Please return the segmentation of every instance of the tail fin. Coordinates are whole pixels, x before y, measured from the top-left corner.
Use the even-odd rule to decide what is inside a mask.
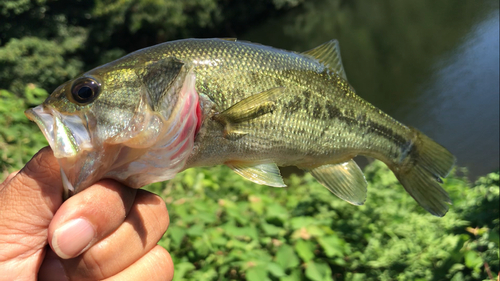
[[[422,133],[417,130],[412,128],[415,135],[413,141],[413,145],[409,151],[408,156],[397,166],[393,168],[394,173],[405,189],[422,207],[432,214],[441,217],[445,215],[449,208],[448,204],[452,204],[447,192],[439,185],[443,183],[442,178],[446,177],[455,164],[456,159],[449,151]]]

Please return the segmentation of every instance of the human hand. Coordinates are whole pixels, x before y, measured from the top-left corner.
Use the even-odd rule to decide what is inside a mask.
[[[18,174],[11,174],[0,186],[0,280],[80,280],[95,280],[99,279],[120,280],[171,280],[173,276],[173,264],[168,252],[156,244],[168,227],[169,219],[165,204],[161,198],[147,191],[131,189],[111,180],[103,180],[62,202],[63,189],[58,164],[50,148],[43,148]]]

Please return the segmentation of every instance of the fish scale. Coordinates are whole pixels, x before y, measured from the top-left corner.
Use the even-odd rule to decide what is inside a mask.
[[[370,156],[385,162],[417,202],[434,215],[443,216],[448,209],[449,197],[440,185],[454,164],[455,158],[444,148],[417,130],[400,123],[358,96],[348,82],[342,64],[337,40],[333,40],[303,53],[297,53],[234,39],[186,39],[161,44],[137,51],[115,61],[94,69],[62,85],[39,107],[27,112],[28,117],[38,123],[55,151],[71,145],[73,153],[60,161],[72,161],[85,169],[81,175],[74,175],[74,169],[63,173],[77,193],[101,177],[110,177],[136,188],[148,183],[170,178],[178,172],[191,167],[225,164],[242,176],[257,183],[275,186],[285,186],[276,166],[296,166],[308,171],[332,193],[353,204],[360,205],[365,201],[367,184],[361,171],[352,158],[358,155]],[[78,138],[64,137],[58,143],[53,136],[88,130]],[[65,115],[80,116],[82,124],[64,122]],[[94,93],[88,101],[81,97],[75,87]],[[94,145],[90,151],[82,152],[78,144],[80,140]],[[59,128],[50,124],[49,115],[59,122]],[[161,163],[162,155],[169,155],[165,163]],[[95,82],[87,85],[89,79]],[[172,142],[180,145],[169,146]]]

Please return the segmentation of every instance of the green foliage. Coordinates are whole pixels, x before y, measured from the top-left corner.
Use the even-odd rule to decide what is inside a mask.
[[[11,81],[9,88],[16,93],[21,93],[27,83],[35,83],[40,86],[50,86],[59,84],[75,76],[81,71],[82,63],[77,61],[66,59],[65,56],[68,52],[72,52],[79,47],[71,42],[59,42],[33,37],[24,37],[21,39],[12,39],[2,48],[0,48],[0,82],[4,85]]]
[[[30,84],[24,88],[24,93],[25,99],[18,98],[12,93],[5,90],[0,90],[0,172],[7,173],[20,168],[41,148],[47,145],[47,142],[37,126],[26,118],[24,111],[28,108],[40,104],[47,96],[47,92]]]
[[[289,187],[280,189],[257,185],[242,179],[225,167],[187,170],[169,182],[150,185],[148,189],[164,197],[170,210],[171,226],[159,243],[171,252],[176,269],[175,280],[340,280],[482,280],[488,278],[488,271],[494,276],[499,269],[498,246],[498,204],[499,196],[498,173],[492,173],[480,179],[473,189],[464,177],[450,176],[445,182],[445,189],[449,191],[454,201],[450,211],[444,218],[433,217],[418,206],[399,184],[391,172],[381,162],[373,162],[365,170],[369,186],[368,200],[365,205],[359,207],[348,204],[332,195],[309,175],[301,177],[293,175],[286,182]]]
[[[87,4],[90,1],[53,1],[39,0],[35,1],[15,0],[0,1],[0,88],[7,89],[22,98],[25,84],[32,83],[46,90],[52,90],[60,84],[82,72],[84,64],[79,56],[87,39],[88,30],[85,25],[88,21],[85,15],[89,8]]]

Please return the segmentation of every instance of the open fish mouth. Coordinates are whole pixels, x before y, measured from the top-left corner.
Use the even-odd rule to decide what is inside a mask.
[[[87,121],[85,117],[77,115],[63,115],[57,111],[42,105],[40,105],[34,108],[26,110],[25,114],[29,119],[37,124],[43,133],[53,151],[55,157],[57,158],[61,168],[61,174],[65,191],[65,197],[70,196],[74,191],[74,186],[79,184],[82,180],[82,166],[89,166],[77,160],[83,155],[91,153],[94,149],[92,143]]]
[[[83,118],[77,115],[63,115],[56,111],[45,107],[42,104],[34,108],[29,109],[25,112],[26,116],[37,124],[43,133],[53,151],[56,158],[60,158],[71,157],[76,155],[83,150],[92,150],[92,145],[87,122],[84,121]]]

